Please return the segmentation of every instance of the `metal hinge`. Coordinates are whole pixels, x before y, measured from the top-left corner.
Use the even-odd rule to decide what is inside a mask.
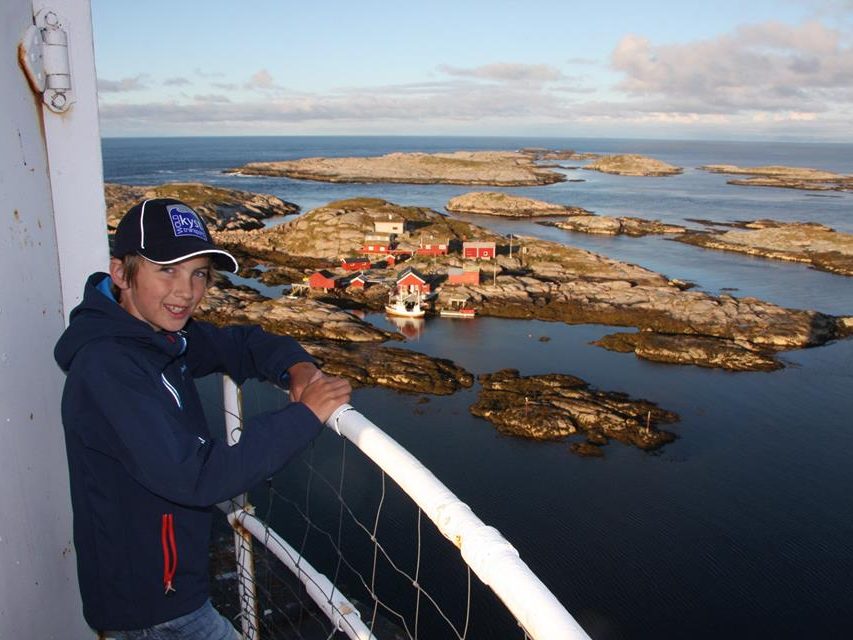
[[[67,21],[53,10],[43,9],[34,16],[34,24],[28,28],[19,46],[19,60],[30,84],[34,91],[43,95],[43,100],[49,109],[57,113],[62,113],[68,110],[74,101],[71,85],[71,76],[68,45]]]

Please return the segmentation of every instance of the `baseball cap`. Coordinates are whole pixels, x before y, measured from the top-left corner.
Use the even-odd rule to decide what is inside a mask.
[[[215,246],[201,216],[186,204],[176,199],[161,198],[145,200],[129,209],[117,226],[113,244],[113,257],[120,258],[132,254],[138,254],[157,264],[172,264],[201,255],[210,254],[214,268],[237,273],[238,263],[230,253]]]

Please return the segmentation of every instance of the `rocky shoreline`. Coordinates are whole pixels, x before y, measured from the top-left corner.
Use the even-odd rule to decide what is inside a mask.
[[[812,168],[779,166],[741,167],[735,165],[721,164],[700,166],[699,169],[713,173],[749,176],[745,178],[728,180],[727,184],[746,186],[756,186],[786,188],[816,191],[853,191],[853,175],[844,175]]]
[[[759,220],[737,224],[739,230],[696,232],[685,233],[675,240],[704,248],[742,253],[772,259],[805,263],[816,269],[847,276],[853,276],[853,234],[838,232],[829,227],[814,223],[788,223],[769,220]]]
[[[294,179],[349,183],[459,184],[468,185],[517,186],[534,186],[551,184],[565,180],[565,175],[537,165],[530,154],[507,151],[460,151],[451,153],[393,153],[376,157],[325,158],[321,157],[275,162],[254,162],[226,171],[238,175],[281,176]]]
[[[592,213],[580,207],[555,204],[534,199],[497,192],[470,192],[453,198],[445,205],[445,209],[450,212],[457,213],[526,218],[550,216],[587,216]]]
[[[174,198],[186,203],[195,209],[205,220],[206,224],[216,230],[235,229],[249,230],[263,228],[263,220],[271,217],[297,214],[300,210],[299,206],[270,195],[215,187],[200,183],[171,183],[155,186],[135,186],[107,183],[105,187],[105,196],[107,207],[107,227],[113,231],[126,211],[135,204],[145,199],[162,198]]]
[[[664,223],[658,220],[649,220],[633,217],[613,217],[592,214],[587,216],[578,216],[558,221],[544,221],[537,223],[546,226],[551,226],[573,232],[604,235],[624,235],[639,237],[647,235],[678,234],[686,233],[687,229],[683,226]]]

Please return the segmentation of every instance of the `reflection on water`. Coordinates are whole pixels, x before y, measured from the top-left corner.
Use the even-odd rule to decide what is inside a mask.
[[[419,340],[424,330],[426,322],[424,318],[419,318],[403,317],[390,315],[386,315],[388,322],[396,328],[397,332],[412,340]]]

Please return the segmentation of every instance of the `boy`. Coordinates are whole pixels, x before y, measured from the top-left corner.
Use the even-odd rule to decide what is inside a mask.
[[[271,335],[254,326],[220,328],[190,319],[208,286],[213,268],[236,272],[238,267],[232,255],[214,245],[200,216],[186,205],[174,199],[154,199],[133,206],[117,226],[109,274],[97,273],[88,278],[82,303],[71,312],[71,323],[56,345],[55,358],[67,375],[62,405],[69,468],[79,579],[85,618],[93,628],[125,640],[144,637],[228,640],[239,637],[231,624],[211,607],[209,600],[208,553],[213,505],[243,492],[273,474],[320,432],[325,419],[351,396],[347,381],[323,375],[305,351],[291,338]],[[251,377],[289,385],[292,401],[285,408],[249,419],[238,445],[232,446],[211,437],[193,379],[215,372],[228,373],[238,384]]]

